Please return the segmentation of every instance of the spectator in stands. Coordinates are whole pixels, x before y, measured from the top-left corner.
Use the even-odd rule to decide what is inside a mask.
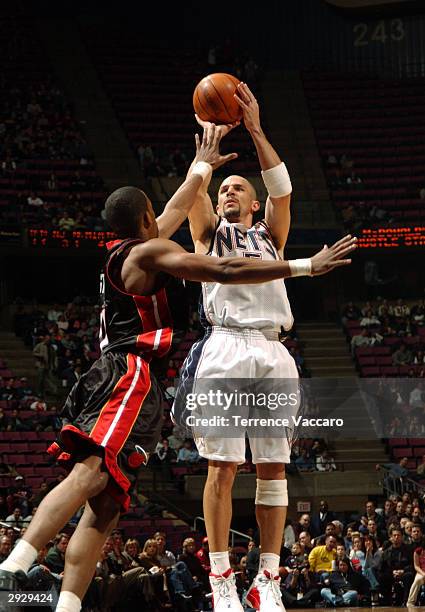
[[[297,458],[294,463],[298,471],[303,472],[310,472],[315,470],[315,466],[313,460],[310,456],[306,447],[300,449],[300,454]]]
[[[406,348],[406,344],[401,344],[399,348],[394,352],[392,357],[393,365],[397,366],[401,366],[410,364],[412,360],[412,354],[410,350]]]
[[[294,530],[296,537],[299,537],[299,534],[306,531],[310,533],[310,529],[311,519],[310,515],[307,513],[303,513],[300,517],[298,521],[294,526]]]
[[[62,578],[61,576],[53,572],[51,572],[45,564],[45,559],[50,547],[46,546],[38,550],[38,554],[33,564],[30,568],[27,575],[27,581],[25,585],[25,590],[40,591],[48,592],[52,591],[57,595],[60,589]]]
[[[365,554],[363,569],[363,574],[369,582],[371,590],[375,592],[379,590],[378,573],[382,560],[382,552],[378,546],[377,540],[370,536],[365,536],[364,540]],[[372,602],[376,600],[372,594]]]
[[[372,335],[367,329],[362,329],[361,334],[357,334],[352,337],[351,342],[351,351],[353,356],[354,356],[356,348],[361,347],[369,346],[373,346],[380,336],[376,334]]]
[[[33,190],[28,197],[27,200],[27,204],[32,207],[37,208],[41,208],[44,204],[44,202]]]
[[[351,188],[361,188],[363,183],[362,179],[353,171],[352,170],[351,175],[347,177],[346,182],[348,187]]]
[[[166,549],[166,533],[158,531],[154,534],[154,538],[157,544],[157,557],[160,563],[160,566],[166,568],[174,566],[176,564],[176,560],[175,556],[171,551]]]
[[[425,584],[425,548],[422,546],[420,546],[415,548],[413,555],[413,560],[414,570],[416,573],[408,595],[407,606],[416,606],[421,587]]]
[[[2,478],[5,477],[14,477],[14,479],[17,475],[15,468],[5,463],[4,459],[2,455],[0,455],[0,475]]]
[[[408,305],[403,302],[403,298],[402,300],[401,298],[397,300],[396,305],[390,307],[389,311],[391,315],[392,315],[397,318],[401,319],[410,315],[410,309]]]
[[[363,549],[363,540],[360,535],[356,536],[353,535],[352,541],[353,543],[352,548],[349,554],[349,558],[353,567],[357,571],[362,571],[365,561],[365,553]]]
[[[310,532],[313,537],[317,537],[325,532],[326,525],[333,521],[335,518],[335,514],[329,510],[329,506],[327,500],[321,500],[319,504],[319,508],[318,512],[312,514],[311,521]]]
[[[12,549],[12,541],[8,536],[4,535],[0,537],[0,562],[2,562],[7,558],[10,553]]]
[[[325,545],[315,546],[310,553],[308,559],[311,571],[315,574],[319,581],[322,574],[328,575],[332,570],[332,564],[336,557],[336,548],[337,542],[335,537],[331,535],[327,535]]]
[[[344,308],[342,312],[342,322],[344,325],[349,321],[355,321],[360,319],[361,317],[361,312],[359,308],[351,301],[344,307]]]
[[[367,534],[375,540],[381,545],[385,540],[386,538],[386,533],[382,530],[378,529],[378,525],[374,519],[368,519],[367,522]]]
[[[194,539],[190,537],[183,540],[182,553],[178,557],[178,561],[183,561],[186,565],[193,579],[197,582],[203,585],[204,590],[209,588],[208,581],[208,575],[203,566],[200,560],[195,553],[196,548]]]
[[[380,321],[377,317],[372,311],[373,310],[368,310],[365,315],[361,318],[360,322],[360,326],[363,327],[379,326],[380,325]]]
[[[61,533],[56,536],[55,540],[55,544],[50,549],[45,559],[45,565],[53,572],[57,574],[61,574],[64,570],[65,562],[65,554],[69,541],[69,536],[65,533]]]
[[[407,545],[403,543],[401,529],[395,527],[391,532],[390,537],[391,545],[383,552],[381,565],[378,578],[380,585],[384,605],[392,605],[391,596],[393,584],[395,589],[395,598],[394,605],[402,605],[406,603],[413,579],[413,567],[411,551]]]
[[[406,478],[409,474],[409,470],[407,469],[408,461],[408,457],[402,457],[398,464],[394,463],[376,464],[376,470],[379,471],[381,467],[382,467],[390,471],[390,475],[397,478]],[[396,512],[398,515],[398,510],[396,506]]]
[[[325,532],[314,539],[314,544],[315,546],[320,545],[324,545],[326,542],[327,537],[330,535],[334,536],[337,541],[336,531],[336,527],[334,523],[335,522],[330,522],[326,525],[325,530]]]
[[[425,455],[422,455],[421,462],[417,467],[416,470],[416,474],[419,479],[425,479]]]
[[[25,419],[25,423],[20,417],[17,409],[13,409],[10,415],[7,420],[7,431],[30,431],[33,426],[32,421],[28,419]]]
[[[285,574],[281,571],[281,575],[286,576],[282,590],[282,599],[285,606],[292,607],[311,607],[320,597],[320,593],[315,584],[313,575],[309,571],[308,557],[302,550],[299,543],[294,543],[291,549],[291,555],[285,560],[285,567],[280,570],[285,570]]]
[[[59,229],[69,231],[74,229],[76,223],[74,218],[72,217],[68,211],[64,211],[61,216],[58,222],[58,225]]]
[[[311,537],[310,533],[307,531],[303,531],[299,534],[299,538],[298,540],[303,551],[309,554],[313,548]]]
[[[326,449],[322,451],[321,455],[318,456],[316,460],[316,469],[319,471],[326,471],[328,472],[337,470],[337,465],[336,467],[335,461],[333,457],[329,455],[328,451]]]
[[[56,395],[57,391],[57,383],[54,373],[57,367],[57,359],[56,352],[53,348],[50,335],[46,334],[42,340],[36,344],[33,350],[33,354],[35,358],[35,363],[38,374],[38,393],[44,399],[46,390],[50,391],[52,395]]]
[[[127,568],[135,567],[139,567],[138,558],[141,552],[140,545],[139,541],[133,538],[129,538],[126,542],[124,546],[123,555],[127,560]]]
[[[421,525],[413,522],[411,529],[409,539],[409,543],[413,551],[419,547],[425,547],[425,538],[423,534],[423,529]]]
[[[336,607],[343,606],[353,606],[357,605],[360,594],[367,593],[369,589],[368,585],[363,577],[359,573],[354,571],[348,558],[343,559],[345,560],[339,561],[337,571],[332,573],[324,582],[326,586],[321,590],[321,594],[325,601]]]
[[[179,451],[177,457],[177,463],[185,463],[191,465],[199,461],[199,454],[195,447],[194,449],[193,440],[187,439],[184,443],[182,449],[181,447]]]

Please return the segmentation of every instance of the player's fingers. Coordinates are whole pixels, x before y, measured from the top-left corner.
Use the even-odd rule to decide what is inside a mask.
[[[247,104],[236,94],[234,94],[234,97],[240,106],[245,110],[249,108]]]
[[[248,99],[252,102],[255,102],[256,100],[254,95],[247,84],[244,82],[243,81],[242,86],[243,90]]]
[[[249,96],[249,91],[247,91],[246,84],[242,82],[238,85],[238,93],[244,101],[248,104],[250,103],[251,99],[250,94]]]
[[[236,153],[232,153],[222,156],[221,155],[221,159],[223,160],[223,163],[236,159],[238,156],[238,154]]]
[[[216,130],[216,125],[211,123],[208,127],[208,138],[207,143],[208,145],[212,145],[214,142]]]
[[[337,257],[344,253],[346,253],[354,250],[358,247],[356,241],[350,241],[345,244],[340,245],[337,249],[333,249],[333,256]]]
[[[206,146],[208,142],[208,127],[204,126],[203,130],[202,145],[202,146]]]
[[[332,263],[332,267],[338,267],[348,265],[352,263],[352,260],[350,259],[343,259]]]
[[[198,154],[200,147],[200,141],[199,136],[196,132],[195,137],[196,153],[197,154]]]
[[[343,244],[348,241],[352,239],[352,237],[350,234],[345,236],[332,245],[333,250],[334,249],[338,247],[339,245]]]

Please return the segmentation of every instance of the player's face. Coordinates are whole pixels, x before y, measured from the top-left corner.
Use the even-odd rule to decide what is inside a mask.
[[[255,199],[255,195],[252,187],[248,181],[242,177],[238,176],[231,176],[224,180],[219,189],[217,210],[218,214],[232,222],[242,222],[247,215],[252,215],[259,207],[259,203]]]

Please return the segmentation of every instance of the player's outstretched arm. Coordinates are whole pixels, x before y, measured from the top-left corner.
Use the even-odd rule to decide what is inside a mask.
[[[208,252],[212,236],[218,223],[219,217],[214,211],[212,202],[208,193],[208,189],[211,179],[211,175],[205,179],[196,196],[195,202],[188,215],[192,239],[195,247],[195,253],[204,254]],[[231,124],[216,126],[220,134],[220,140],[233,129],[238,126],[240,122],[236,122]],[[213,125],[209,122],[203,121],[195,114],[196,121],[204,130]]]
[[[279,156],[267,138],[261,127],[258,101],[245,83],[241,82],[238,86],[235,97],[242,109],[244,123],[254,142],[261,167],[263,179],[269,192],[265,210],[265,218],[273,237],[277,249],[282,250],[286,243],[290,225],[290,201],[292,188],[287,171]]]
[[[133,266],[137,266],[142,272],[164,272],[176,277],[192,281],[209,282],[217,282],[223,284],[233,284],[262,283],[285,277],[324,274],[336,267],[347,265],[351,263],[351,259],[344,258],[356,248],[356,238],[347,236],[331,247],[323,249],[310,259],[286,261],[263,261],[256,258],[221,258],[189,253],[172,241],[160,239],[154,239],[133,248],[128,258]]]
[[[220,154],[219,147],[221,136],[220,130],[213,124],[209,124],[203,131],[202,142],[199,138],[198,134],[195,135],[196,149],[196,156],[186,179],[169,201],[165,207],[164,211],[157,219],[159,236],[163,238],[167,238],[171,237],[187,217],[189,212],[194,204],[197,193],[204,180],[210,180],[212,171],[228,161],[237,157],[236,153],[225,155]]]

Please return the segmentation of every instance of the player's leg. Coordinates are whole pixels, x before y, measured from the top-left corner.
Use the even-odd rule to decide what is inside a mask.
[[[91,456],[80,463],[76,464],[69,475],[43,499],[23,538],[12,551],[8,558],[0,566],[0,570],[11,572],[21,571],[26,573],[36,557],[38,550],[56,535],[81,506],[85,503],[87,499],[99,494],[105,487],[108,481],[108,473],[101,471],[102,459],[96,456]]]
[[[255,508],[257,521],[260,531],[260,540],[261,552],[260,569],[262,560],[265,569],[273,569],[274,573],[279,568],[279,558],[286,518],[287,510],[287,503],[285,465],[284,463],[260,463],[256,465],[258,483],[256,503]],[[275,555],[277,564],[270,567],[265,559],[265,555]],[[268,501],[279,505],[270,505],[266,503]]]
[[[208,464],[208,474],[203,496],[204,514],[209,545],[210,553],[216,553],[222,551],[228,551],[229,533],[232,515],[232,499],[231,494],[238,463],[225,461],[218,461],[210,460]],[[229,568],[229,564],[223,571]]]
[[[101,550],[108,536],[118,522],[120,511],[120,505],[104,490],[98,495],[88,500],[82,517],[67,547],[65,558],[65,569],[61,592],[57,608],[57,612],[78,612],[83,598],[93,577],[97,562],[100,556]]]
[[[230,526],[232,515],[232,498],[231,494],[238,463],[242,463],[245,453],[245,441],[243,437],[239,440],[215,440],[219,447],[213,449],[228,452],[228,462],[209,458],[209,465],[207,481],[204,490],[204,514],[210,550],[209,554],[211,567],[210,581],[213,594],[214,612],[239,612],[243,611],[237,592],[234,574],[230,566],[228,547]],[[213,441],[207,440],[209,450],[213,450],[211,446]],[[230,447],[225,450],[223,446]],[[232,455],[237,451],[237,456]]]
[[[260,531],[260,544],[261,548],[258,573],[247,594],[247,603],[261,612],[275,612],[284,611],[281,595],[279,570],[280,552],[284,530],[288,503],[287,486],[285,475],[285,463],[283,461],[272,463],[257,463],[257,484],[255,504],[257,521]],[[254,463],[258,444],[252,438],[250,442]],[[274,441],[268,439],[269,443]]]

